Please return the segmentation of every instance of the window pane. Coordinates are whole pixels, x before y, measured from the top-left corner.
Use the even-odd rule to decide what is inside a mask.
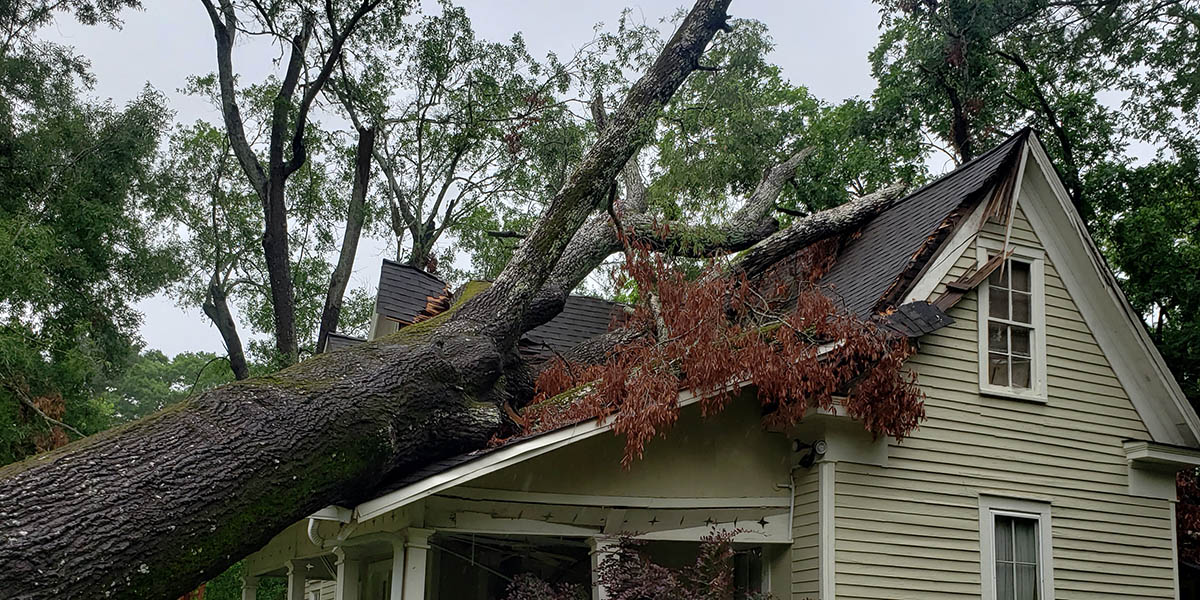
[[[988,334],[988,346],[990,351],[1005,353],[1009,352],[1007,340],[1008,327],[1002,324],[994,323],[989,323]]]
[[[989,289],[989,315],[992,317],[1009,319],[1008,300],[1008,291],[1002,288],[991,286]]]
[[[1008,287],[1009,273],[1009,268],[1008,264],[1004,264],[995,269],[989,276],[988,282],[993,286]],[[989,260],[995,257],[989,256]]]
[[[1027,293],[1014,291],[1012,293],[1012,320],[1025,323],[1031,323],[1031,295]]]
[[[1030,359],[1026,358],[1013,357],[1011,361],[1011,386],[1019,388],[1031,388],[1031,366]]]
[[[1015,561],[1022,563],[1036,563],[1038,558],[1037,541],[1037,521],[1033,519],[1023,519],[1017,518],[1012,520],[1015,555]]]
[[[997,561],[1013,561],[1013,519],[1008,517],[995,516],[995,535],[996,555]]]
[[[1031,264],[1014,261],[1009,261],[1011,272],[1012,289],[1027,292],[1031,292],[1031,278],[1030,274]]]
[[[1015,564],[1014,600],[1038,600],[1037,569],[1035,565]]]
[[[1008,357],[1004,355],[992,353],[989,356],[989,383],[993,385],[1004,386],[1010,386],[1008,376]]]
[[[996,594],[997,600],[1016,600],[1014,580],[1014,565],[1011,563],[998,563],[996,566]]]
[[[1031,355],[1031,342],[1032,330],[1020,327],[1008,327],[1009,334],[1011,337],[1011,353],[1015,355],[1027,357]]]

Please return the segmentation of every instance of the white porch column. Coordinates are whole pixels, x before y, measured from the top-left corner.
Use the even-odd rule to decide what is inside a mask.
[[[405,546],[405,570],[403,580],[403,593],[402,600],[425,600],[425,593],[426,573],[428,562],[429,538],[435,533],[432,529],[414,528],[408,528]]]
[[[345,549],[339,547],[334,549],[334,553],[337,558],[336,567],[335,600],[360,600],[360,589],[361,561],[347,555]]]
[[[599,580],[599,568],[606,557],[612,553],[613,549],[617,542],[611,538],[599,537],[593,537],[588,539],[591,568],[592,596],[592,600],[607,600],[609,596],[606,590]]]
[[[242,600],[256,600],[258,582],[258,578],[253,576],[242,576]]]
[[[304,600],[306,573],[305,562],[297,560],[289,560],[287,563],[287,600]]]
[[[405,576],[405,536],[398,535],[393,542],[393,553],[391,570],[389,600],[402,600],[403,596]]]

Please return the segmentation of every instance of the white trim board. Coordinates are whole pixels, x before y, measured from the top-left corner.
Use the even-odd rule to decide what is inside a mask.
[[[461,486],[457,486],[453,491],[438,496],[466,499],[535,504],[582,506],[595,506],[615,508],[660,509],[664,510],[702,508],[789,508],[791,499],[787,496],[745,497],[653,497],[590,495],[562,493],[534,492]]]
[[[1195,446],[1200,442],[1200,419],[1192,408],[1152,342],[1140,317],[1133,310],[1073,206],[1049,159],[1035,135],[1031,134],[1030,151],[1041,177],[1027,177],[1031,184],[1022,207],[1051,261],[1154,441],[1176,445]]]
[[[1055,589],[1054,580],[1051,505],[1047,502],[981,494],[978,500],[979,504],[981,599],[986,600],[996,600],[994,519],[997,515],[1036,519],[1038,524],[1038,576],[1039,592],[1037,596],[1040,600],[1054,600]]]

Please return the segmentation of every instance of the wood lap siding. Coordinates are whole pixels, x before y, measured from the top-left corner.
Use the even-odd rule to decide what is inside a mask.
[[[814,469],[795,471],[795,510],[793,522],[792,567],[792,597],[798,600],[819,598],[819,498],[818,471]]]
[[[1149,439],[1149,435],[1047,255],[1045,265],[1048,398],[1046,405],[979,395],[976,293],[967,294],[949,313],[956,323],[922,339],[919,354],[912,360],[926,394],[927,420],[913,436],[890,448],[888,468],[840,462],[836,474],[836,574],[838,599],[979,599],[981,591],[978,513],[979,492],[1052,500],[1054,580],[1056,600],[1108,597],[1135,598],[1173,598],[1171,503],[1129,496],[1122,439]],[[1013,244],[1042,247],[1023,213],[1019,211],[1012,230]],[[954,280],[974,266],[976,255],[973,243],[944,280]],[[1003,240],[1004,227],[988,224],[985,236]]]

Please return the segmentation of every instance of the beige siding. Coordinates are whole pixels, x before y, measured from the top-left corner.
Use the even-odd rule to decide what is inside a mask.
[[[308,581],[305,586],[305,596],[306,600],[311,597],[314,592],[318,593],[318,600],[335,600],[336,585],[334,581]]]
[[[795,510],[793,522],[792,571],[792,598],[799,600],[807,598],[817,599],[819,592],[819,497],[818,472],[816,469],[796,471],[795,490]]]
[[[925,393],[928,419],[916,434],[891,449],[887,468],[842,462],[838,464],[835,508],[837,596],[839,600],[916,598],[933,600],[979,598],[981,591],[978,513],[980,492],[1048,500],[1052,503],[1054,577],[1057,600],[1092,598],[1173,598],[1172,540],[1170,502],[1129,496],[1122,439],[1149,439],[1145,428],[1048,256],[1045,264],[1048,400],[1045,405],[978,395],[976,297],[971,292],[950,313],[957,323],[922,340],[920,353],[913,361]],[[1011,233],[1015,244],[1041,247],[1025,216],[1019,213]],[[953,268],[946,280],[953,280],[973,266],[977,256],[972,246]],[[986,236],[1003,239],[1003,227],[988,225]]]

